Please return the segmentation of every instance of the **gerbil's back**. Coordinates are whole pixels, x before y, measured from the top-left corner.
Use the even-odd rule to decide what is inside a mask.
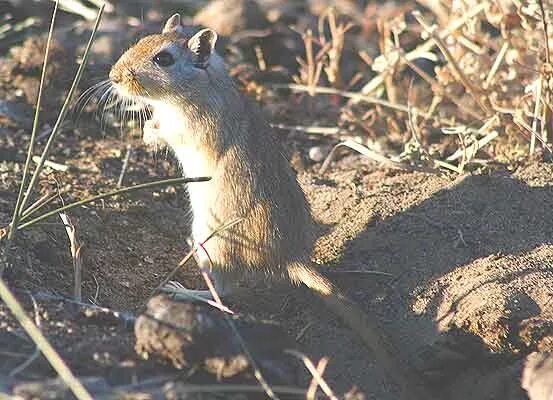
[[[220,215],[230,219],[234,216],[244,218],[241,222],[215,242],[212,246],[223,260],[233,260],[232,265],[252,270],[265,270],[270,273],[284,273],[288,264],[296,262],[304,263],[309,261],[314,243],[314,226],[309,205],[291,167],[258,107],[242,97],[241,128],[239,132],[234,132],[234,144],[228,147],[219,161],[214,180],[220,183],[217,207]]]

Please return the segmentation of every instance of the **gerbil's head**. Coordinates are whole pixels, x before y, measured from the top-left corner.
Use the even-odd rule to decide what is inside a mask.
[[[179,95],[193,94],[207,84],[209,71],[215,68],[220,68],[221,60],[213,54],[217,35],[212,29],[204,29],[191,36],[181,24],[179,14],[175,14],[167,21],[161,34],[150,35],[144,38],[124,53],[111,69],[109,76],[111,82],[119,94],[125,97],[139,98],[147,103],[158,100],[170,100]]]

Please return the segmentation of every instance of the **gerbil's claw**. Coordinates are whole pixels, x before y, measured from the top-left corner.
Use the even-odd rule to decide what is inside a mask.
[[[173,295],[175,299],[180,300],[198,301],[213,300],[210,290],[194,290],[186,288],[178,282],[174,281],[170,281],[162,287],[161,292],[169,293]]]
[[[143,140],[146,145],[151,146],[155,146],[164,145],[165,143],[160,135],[159,122],[156,120],[146,120],[144,124],[143,131]]]

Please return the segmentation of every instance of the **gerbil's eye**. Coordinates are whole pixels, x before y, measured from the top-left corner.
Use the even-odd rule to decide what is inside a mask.
[[[162,51],[158,53],[153,57],[153,62],[157,65],[161,67],[167,67],[174,64],[175,60],[173,56],[167,51]]]

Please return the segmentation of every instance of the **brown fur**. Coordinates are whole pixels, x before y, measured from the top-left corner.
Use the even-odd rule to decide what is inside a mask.
[[[388,345],[379,333],[377,324],[335,288],[333,284],[310,266],[310,258],[314,243],[313,224],[310,208],[291,168],[281,151],[258,107],[250,103],[237,89],[216,55],[205,71],[196,75],[193,82],[178,75],[162,76],[148,61],[167,43],[183,43],[183,37],[175,33],[166,33],[145,38],[124,54],[113,68],[110,77],[121,84],[130,94],[143,97],[153,104],[168,104],[183,116],[187,129],[163,132],[163,139],[177,153],[180,145],[193,149],[203,156],[212,179],[208,182],[188,187],[192,196],[197,189],[208,210],[205,222],[211,231],[237,217],[242,218],[241,222],[206,243],[207,253],[220,274],[230,279],[252,273],[267,278],[273,276],[287,278],[297,284],[303,283],[323,298],[326,304],[355,330],[376,355],[377,361],[402,383],[405,398],[414,399],[419,388],[413,387],[413,380],[401,374],[402,368],[390,352]],[[183,49],[182,57],[189,57]]]

